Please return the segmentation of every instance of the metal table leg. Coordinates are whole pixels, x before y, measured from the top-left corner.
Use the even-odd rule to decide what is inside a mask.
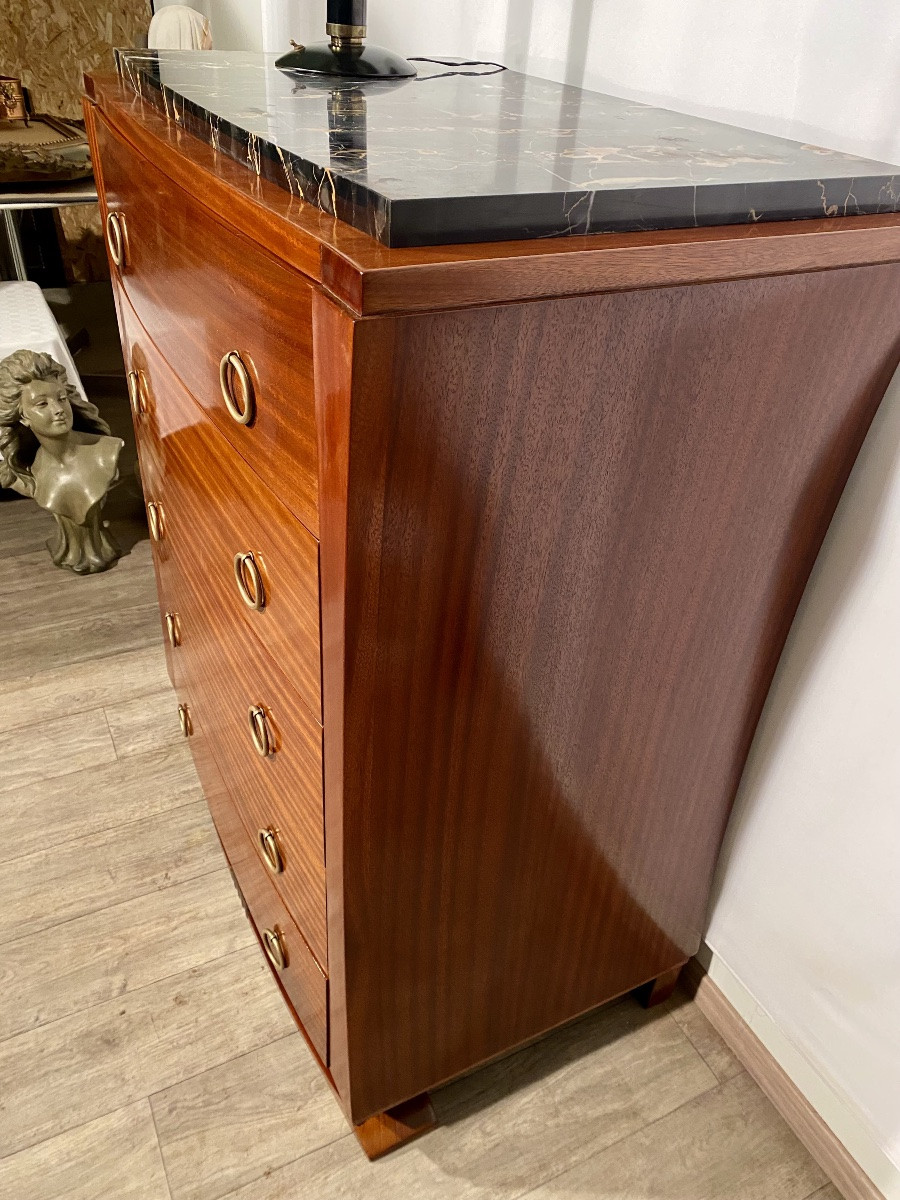
[[[4,208],[2,212],[4,229],[15,279],[26,282],[28,278],[14,211]]]

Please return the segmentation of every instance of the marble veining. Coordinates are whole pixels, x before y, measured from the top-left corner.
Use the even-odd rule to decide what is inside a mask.
[[[900,211],[900,167],[507,71],[460,75],[443,65],[420,63],[418,78],[397,83],[316,80],[289,75],[274,68],[274,56],[240,52],[119,51],[119,74],[142,96],[173,120],[262,176],[392,247],[721,225]]]

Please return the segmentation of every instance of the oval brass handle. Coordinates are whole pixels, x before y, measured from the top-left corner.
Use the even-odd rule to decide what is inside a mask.
[[[192,732],[192,725],[189,708],[187,704],[181,703],[178,706],[179,721],[182,734],[185,737],[189,737]]]
[[[181,636],[180,619],[177,613],[172,611],[165,612],[165,623],[168,639],[172,647],[176,648],[181,645]]]
[[[165,535],[165,527],[164,514],[162,506],[159,502],[149,501],[147,505],[148,524],[150,533],[154,541],[160,542]]]
[[[110,256],[115,266],[122,272],[127,266],[127,227],[124,214],[115,210],[109,212],[106,219],[106,235]]]
[[[246,605],[252,609],[260,611],[264,608],[266,603],[265,590],[262,576],[255,558],[253,552],[237,553],[234,559],[234,572],[236,581],[241,598]]]
[[[277,970],[281,971],[287,966],[288,958],[279,928],[275,928],[265,929],[262,936],[263,946],[268,959]]]
[[[227,410],[236,423],[243,425],[249,425],[255,413],[255,399],[252,381],[248,370],[238,351],[228,351],[220,361],[219,374],[221,391]]]
[[[275,829],[271,827],[258,830],[258,840],[266,865],[273,874],[281,874],[285,868]]]
[[[139,370],[130,370],[127,377],[129,399],[134,418],[138,420],[145,416],[148,411],[148,405],[146,389],[146,380],[143,372]]]
[[[248,718],[253,744],[256,751],[261,757],[266,757],[274,753],[274,747],[266,714],[261,705],[249,706],[248,713]]]

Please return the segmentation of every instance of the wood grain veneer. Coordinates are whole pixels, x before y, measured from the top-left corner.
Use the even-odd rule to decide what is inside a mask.
[[[248,841],[258,854],[258,831],[274,827],[284,861],[284,871],[272,879],[321,965],[327,968],[328,956],[323,828],[322,729],[266,654],[246,646],[244,655],[232,657],[227,625],[220,622],[206,595],[187,587],[183,609],[184,651],[190,657],[193,673],[189,688],[202,715],[205,731],[245,825]],[[251,705],[264,708],[275,751],[263,760],[252,746],[247,714]]]
[[[169,678],[175,688],[183,686],[187,678],[185,655],[179,652],[183,650],[184,619],[187,612],[187,595],[173,557],[163,562],[156,556],[154,562],[158,593],[161,633]],[[171,614],[176,643],[171,641],[168,618]]]
[[[164,538],[153,543],[162,619],[168,611],[176,612],[181,644],[175,649],[165,640],[170,671],[176,687],[189,693],[194,717],[202,710],[205,736],[228,773],[234,799],[247,827],[247,836],[255,846],[259,829],[275,826],[284,853],[285,869],[275,880],[320,964],[327,964],[321,726],[296,690],[313,692],[319,709],[318,678],[319,669],[317,544],[297,522],[280,518],[286,542],[278,546],[263,534],[250,542],[263,566],[269,597],[279,599],[260,614],[245,608],[234,587],[229,536],[237,541],[242,523],[254,530],[257,521],[272,514],[274,501],[214,430],[171,373],[124,298],[119,304],[127,359],[143,372],[148,403],[147,419],[136,422],[144,489],[163,506]],[[253,748],[248,721],[248,709],[258,704],[265,709],[275,751],[263,760]],[[275,634],[284,661],[291,663],[292,677],[289,681],[264,647],[271,638],[254,636],[260,628]],[[204,486],[203,463],[215,483],[211,490]],[[281,624],[265,623],[270,611]]]
[[[369,1154],[409,1138],[431,1120],[424,1092],[612,997],[642,986],[653,1000],[698,946],[718,847],[771,677],[823,536],[860,444],[899,358],[900,220],[896,216],[391,251],[246,171],[104,77],[91,84],[87,114],[101,176],[111,202],[135,213],[129,236],[153,252],[133,257],[117,299],[125,332],[158,396],[138,426],[148,494],[174,505],[159,567],[183,582],[190,646],[174,671],[199,719],[192,739],[205,783],[224,792],[254,871],[264,870],[247,834],[271,815],[308,870],[294,879],[261,876],[264,911],[283,903],[327,973],[327,1076]],[[281,346],[276,420],[235,434],[193,362],[216,363],[221,329],[245,329],[260,383],[262,358]],[[266,552],[274,595],[282,570],[291,580],[271,638],[224,601],[232,585],[213,564],[231,559],[233,534],[273,537]],[[270,760],[245,755],[239,718],[249,703],[263,703],[281,729],[282,747]],[[314,428],[317,445],[299,450],[305,483],[277,468],[275,454]],[[321,1059],[322,1009],[301,994],[291,1003]],[[306,565],[295,578],[283,559],[275,573],[273,555],[307,544]],[[316,574],[311,547],[282,504],[319,536]],[[321,668],[312,718],[302,698]]]
[[[245,635],[259,640],[277,661],[288,664],[292,682],[317,717],[321,718],[321,651],[320,650],[318,543],[261,482],[207,419],[206,412],[194,404],[142,327],[126,299],[118,306],[127,362],[142,373],[149,410],[146,418],[135,423],[147,497],[161,499],[167,526],[162,558],[170,546],[181,561],[182,571],[195,588],[202,588],[223,613],[221,619],[242,627]],[[249,608],[241,598],[234,576],[234,555],[252,551],[265,585],[265,607],[260,611]],[[235,636],[243,642],[239,627]]]
[[[792,617],[848,472],[900,353],[895,309],[900,267],[876,267],[354,323],[322,297],[314,309],[320,437],[328,890],[343,902],[330,927],[336,1076],[349,1091],[354,1120],[386,1107],[673,967],[697,950],[720,840],[757,720]]]
[[[328,982],[284,905],[279,899],[250,843],[229,788],[225,783],[218,765],[218,756],[198,718],[191,746],[215,826],[255,933],[261,940],[262,930],[278,927],[289,957],[286,967],[279,971],[269,964],[292,1009],[324,1066],[328,1061]],[[195,694],[188,690],[182,693],[184,699],[202,712],[202,703],[198,705]]]
[[[111,268],[149,334],[214,425],[260,475],[277,485],[280,498],[314,535],[317,531],[317,479],[310,334],[311,290],[307,280],[223,224],[113,134],[102,117],[97,117],[94,134],[103,176],[104,212],[112,208],[124,214],[127,231],[127,255],[125,269]],[[256,414],[250,426],[239,425],[228,413],[220,390],[219,367],[223,354],[238,350],[253,378]]]

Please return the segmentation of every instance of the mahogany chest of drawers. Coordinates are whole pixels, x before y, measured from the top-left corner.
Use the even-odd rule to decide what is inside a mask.
[[[89,81],[87,117],[103,204],[158,581],[162,631],[182,722],[228,859],[272,971],[367,1152],[374,1155],[429,1126],[427,1090],[611,998],[643,985],[658,997],[699,944],[715,861],[752,735],[793,614],[850,467],[899,356],[900,228],[897,216],[391,251],[221,156],[109,77]]]

